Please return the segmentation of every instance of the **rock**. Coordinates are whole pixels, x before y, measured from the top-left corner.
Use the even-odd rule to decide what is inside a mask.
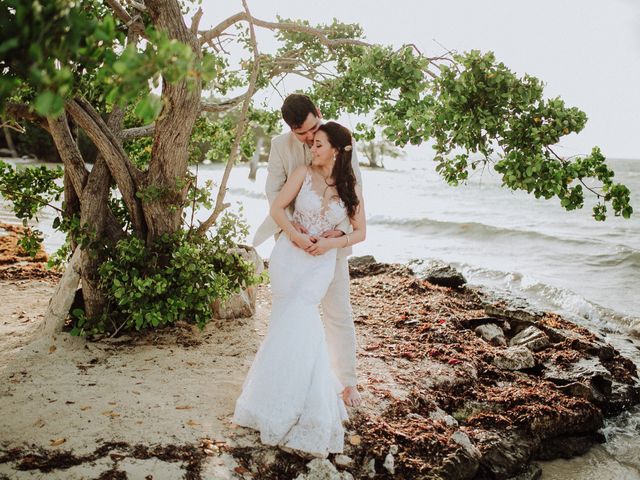
[[[249,318],[255,313],[256,291],[256,286],[251,286],[232,296],[223,303],[219,300],[216,300],[213,305],[213,314],[215,318],[224,319]],[[245,260],[253,264],[257,275],[264,271],[264,262],[254,248],[249,246],[243,246],[233,250],[235,253],[239,253]]]
[[[418,277],[435,285],[453,288],[460,288],[468,282],[462,274],[450,265],[440,262],[434,262],[418,273]]]
[[[413,273],[411,269],[405,265],[399,264],[378,263],[373,256],[369,255],[358,257],[353,257],[349,258],[349,270],[351,278],[358,278],[382,274],[397,274],[411,276]]]
[[[436,409],[429,414],[429,419],[436,421],[442,421],[448,426],[458,426],[458,421],[454,417],[448,414],[443,410],[437,407]],[[396,449],[397,451],[397,446]]]
[[[352,458],[346,455],[342,454],[339,454],[334,457],[334,462],[337,466],[345,468],[352,467],[354,462]]]
[[[485,312],[488,316],[501,318],[509,320],[514,332],[516,333],[529,326],[537,324],[545,314],[531,305],[526,299],[512,296],[502,292],[478,288],[476,290],[481,298]]]
[[[474,330],[476,334],[486,341],[494,345],[499,346],[506,346],[507,342],[503,331],[500,327],[492,323],[481,325]]]
[[[528,465],[527,469],[519,474],[507,480],[539,480],[542,475],[542,468],[537,463],[533,463]]]
[[[552,460],[560,458],[567,459],[582,455],[589,451],[592,447],[603,442],[605,438],[600,434],[590,434],[592,435],[570,436],[563,436],[544,440],[540,446],[536,458],[540,460]]]
[[[523,465],[527,465],[531,458],[532,452],[537,446],[536,440],[532,438],[528,438],[524,432],[520,431],[502,432],[480,431],[475,437],[476,443],[482,451],[482,457],[480,461],[485,478],[507,478],[521,473]]]
[[[348,261],[350,267],[361,267],[378,263],[375,258],[371,255],[366,255],[362,256],[350,257]]]
[[[469,454],[469,452],[463,447],[457,449],[454,453],[448,455],[443,460],[440,467],[431,472],[433,474],[424,478],[445,479],[452,479],[469,480],[475,478],[480,465],[478,458]]]
[[[495,356],[492,363],[499,368],[506,370],[510,370],[514,371],[535,367],[535,360],[531,351],[526,347],[519,346],[515,347],[509,347]]]
[[[329,460],[317,458],[310,461],[307,465],[308,471],[307,473],[298,475],[295,480],[353,480],[353,476],[348,472],[339,472]]]
[[[510,346],[523,346],[534,352],[542,350],[546,348],[550,345],[549,339],[543,331],[533,326],[529,326],[512,338],[509,343]]]
[[[397,445],[391,445],[389,451],[392,455],[396,455],[397,454],[399,450]]]
[[[364,468],[365,473],[369,478],[373,478],[376,476],[375,459],[372,458],[367,461],[365,461],[365,470]]]
[[[459,430],[451,436],[451,440],[463,447],[470,457],[474,458],[479,459],[482,455],[478,448],[472,443],[467,434]]]
[[[385,460],[383,464],[383,467],[392,475],[396,474],[395,473],[395,463],[393,455],[390,453],[388,453],[385,458]]]
[[[570,395],[586,399],[600,405],[609,401],[612,391],[613,380],[609,371],[600,363],[599,359],[593,358],[586,358],[578,361],[566,367],[562,368],[550,362],[545,364],[546,370],[542,373],[544,378],[556,384],[560,390]]]

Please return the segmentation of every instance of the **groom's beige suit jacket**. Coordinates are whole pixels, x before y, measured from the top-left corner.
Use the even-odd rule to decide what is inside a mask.
[[[268,172],[265,189],[267,198],[270,206],[284,185],[287,179],[298,166],[311,164],[311,155],[309,147],[298,140],[293,132],[289,132],[272,138],[268,166]],[[253,242],[256,247],[272,236],[280,233],[281,229],[269,214],[255,233]],[[361,175],[355,148],[352,151],[352,165],[358,186],[362,186]],[[349,219],[345,218],[336,228],[346,233],[350,233],[352,229]],[[338,257],[350,255],[352,251],[351,247],[338,249]],[[288,208],[290,218],[293,212],[293,203]]]

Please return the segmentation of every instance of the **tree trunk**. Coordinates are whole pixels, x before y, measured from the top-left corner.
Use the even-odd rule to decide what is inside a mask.
[[[10,150],[12,157],[16,158],[18,157],[12,137],[10,131],[7,127],[3,127],[4,137],[5,135],[5,140],[7,144],[7,148]]]
[[[64,210],[63,215],[66,220],[70,220],[75,215],[80,215],[80,200],[73,186],[71,178],[65,169],[63,180],[64,192]],[[72,251],[76,249],[77,244],[74,238],[70,238]]]
[[[262,149],[262,146],[264,141],[263,137],[259,137],[256,149],[250,163],[250,168],[249,179],[254,180],[256,179],[257,169],[258,171],[258,165]]]
[[[201,90],[202,85],[200,79],[188,79],[174,84],[163,82],[162,92],[163,108],[155,124],[155,134],[148,174],[146,180],[146,186],[152,186],[159,190],[160,194],[158,198],[143,203],[143,208],[148,228],[147,240],[151,242],[164,234],[173,234],[181,228],[183,205],[186,194],[186,185],[175,184],[186,177],[188,162],[188,148],[191,132],[200,112]],[[195,34],[188,29],[183,20],[179,5],[176,1],[156,0],[149,0],[145,2],[153,22],[158,29],[166,32],[169,37],[191,46],[195,56],[201,56],[200,46]]]
[[[102,154],[98,154],[97,159],[82,193],[81,206],[81,224],[86,225],[95,236],[89,248],[82,250],[81,265],[82,291],[86,317],[90,319],[95,319],[104,311],[106,304],[105,294],[99,287],[99,280],[98,269],[104,260],[97,243],[115,244],[118,238],[114,237],[114,233],[107,230],[112,214],[108,206],[108,200],[112,178],[107,164]],[[108,120],[108,127],[114,132],[120,132],[125,112],[115,106]]]

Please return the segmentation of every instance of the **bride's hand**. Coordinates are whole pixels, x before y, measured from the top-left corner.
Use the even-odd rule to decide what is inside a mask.
[[[321,255],[325,253],[332,248],[332,247],[328,239],[321,237],[312,237],[316,240],[307,248],[305,248],[305,251],[310,254],[316,256]]]
[[[313,246],[313,237],[310,237],[308,234],[297,232],[290,237],[291,242],[296,246],[306,251],[309,247]]]

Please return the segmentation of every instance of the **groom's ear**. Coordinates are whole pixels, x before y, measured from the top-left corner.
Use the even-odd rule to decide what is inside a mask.
[[[316,117],[320,119],[322,119],[322,114],[319,108],[316,107]]]

